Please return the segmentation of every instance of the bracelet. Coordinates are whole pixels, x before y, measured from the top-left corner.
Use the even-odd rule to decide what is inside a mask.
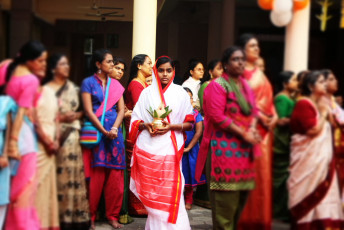
[[[112,127],[111,130],[114,130],[118,132],[118,128],[116,127]]]
[[[181,131],[183,131],[183,122],[182,124]]]
[[[17,143],[18,141],[18,137],[16,137],[11,135],[10,138],[11,139],[16,141]]]

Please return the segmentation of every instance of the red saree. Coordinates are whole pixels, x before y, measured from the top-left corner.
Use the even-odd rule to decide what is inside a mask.
[[[148,86],[146,83],[143,86],[139,81],[135,80],[132,80],[129,85],[127,90],[125,93],[125,101],[126,105],[129,110],[133,110],[133,109],[137,102],[142,91]],[[129,203],[128,210],[130,215],[146,215],[148,214],[144,206],[138,198],[129,190]],[[131,173],[131,171],[130,164],[133,152],[133,144],[129,137],[129,135],[127,135],[126,140],[126,158],[128,174],[128,184]],[[125,123],[126,133],[129,134],[130,118],[126,118],[124,121]]]
[[[267,130],[260,122],[257,127],[263,138],[261,145],[260,143],[261,154],[262,155],[255,160],[256,182],[256,188],[250,192],[249,197],[242,214],[238,225],[238,229],[247,230],[245,229],[266,230],[271,229],[272,215],[272,139],[272,133]],[[275,110],[273,102],[273,92],[271,84],[265,75],[257,68],[251,71],[245,70],[243,75],[246,79],[251,87],[255,95],[256,105],[260,113],[261,113],[269,117],[275,116]]]

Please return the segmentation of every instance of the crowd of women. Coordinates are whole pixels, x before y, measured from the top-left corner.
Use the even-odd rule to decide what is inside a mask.
[[[159,57],[154,64],[148,55],[138,54],[131,60],[128,86],[124,88],[120,82],[127,68],[123,59],[115,56],[108,50],[102,49],[94,51],[90,64],[91,76],[84,78],[80,88],[69,80],[70,64],[65,54],[49,54],[41,42],[31,41],[22,46],[15,58],[0,63],[0,229],[95,229],[95,219],[105,215],[112,228],[119,228],[134,221],[130,215],[148,215],[146,229],[190,230],[187,210],[192,209],[194,192],[199,185],[207,184],[208,190],[204,190],[202,194],[210,200],[214,229],[271,229],[272,219],[291,223],[292,229],[344,229],[343,197],[344,175],[343,171],[344,141],[342,133],[344,122],[344,111],[334,97],[338,88],[335,76],[330,70],[293,72],[281,71],[275,97],[273,88],[260,66],[261,60],[258,39],[250,34],[243,34],[238,40],[236,45],[225,50],[221,59],[210,61],[206,72],[201,61],[194,59],[190,60],[182,86],[173,83],[175,75],[175,62],[168,56]],[[90,130],[83,128],[88,125],[96,130],[98,141],[94,144],[79,141],[89,138]],[[99,208],[105,205],[105,214]]]

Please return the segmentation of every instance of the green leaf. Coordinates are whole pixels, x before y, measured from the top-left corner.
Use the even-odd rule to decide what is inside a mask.
[[[151,107],[149,107],[149,110],[152,115],[153,113],[153,111]]]
[[[166,112],[159,117],[164,118],[165,118],[173,111],[171,110],[166,109]]]
[[[149,114],[153,117],[153,113],[150,111],[146,109]]]
[[[152,117],[157,118],[158,118],[158,115],[155,109],[154,111],[154,116]]]

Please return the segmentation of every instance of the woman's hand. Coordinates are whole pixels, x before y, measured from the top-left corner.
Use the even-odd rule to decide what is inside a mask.
[[[8,150],[8,154],[7,152],[8,157],[18,160],[20,160],[21,157],[19,152],[18,143],[16,140],[10,139],[9,141]]]
[[[156,134],[159,135],[163,135],[167,133],[167,132],[171,130],[171,124],[167,121],[163,120],[162,123],[163,123],[163,127],[158,129],[157,130]]]
[[[191,149],[187,147],[185,148],[184,149],[184,153],[189,152]]]
[[[126,110],[124,114],[124,118],[130,118],[132,114],[132,110]]]
[[[290,118],[287,118],[286,117],[278,119],[277,124],[279,126],[285,126],[289,124],[290,122]]]
[[[143,123],[145,130],[146,128],[152,137],[153,137],[157,135],[157,130],[153,130],[153,126],[152,123]]]
[[[261,142],[261,138],[258,132],[255,128],[251,128],[246,132],[245,132],[243,136],[242,136],[245,141],[253,145],[255,145]]]
[[[49,142],[46,142],[50,144],[46,144],[45,148],[46,148],[47,153],[50,155],[57,155],[59,149],[59,145],[58,141],[53,141]]]
[[[270,119],[269,117],[269,122],[267,124],[268,129],[271,131],[273,130],[278,121],[278,117],[279,116],[276,115],[272,116]]]
[[[71,123],[80,117],[78,115],[76,112],[71,111],[60,115],[60,121],[63,122],[67,123]]]
[[[4,168],[9,166],[9,162],[7,156],[0,156],[0,168]]]
[[[114,139],[118,137],[118,129],[112,129],[108,132],[107,137],[107,138],[112,139]]]

